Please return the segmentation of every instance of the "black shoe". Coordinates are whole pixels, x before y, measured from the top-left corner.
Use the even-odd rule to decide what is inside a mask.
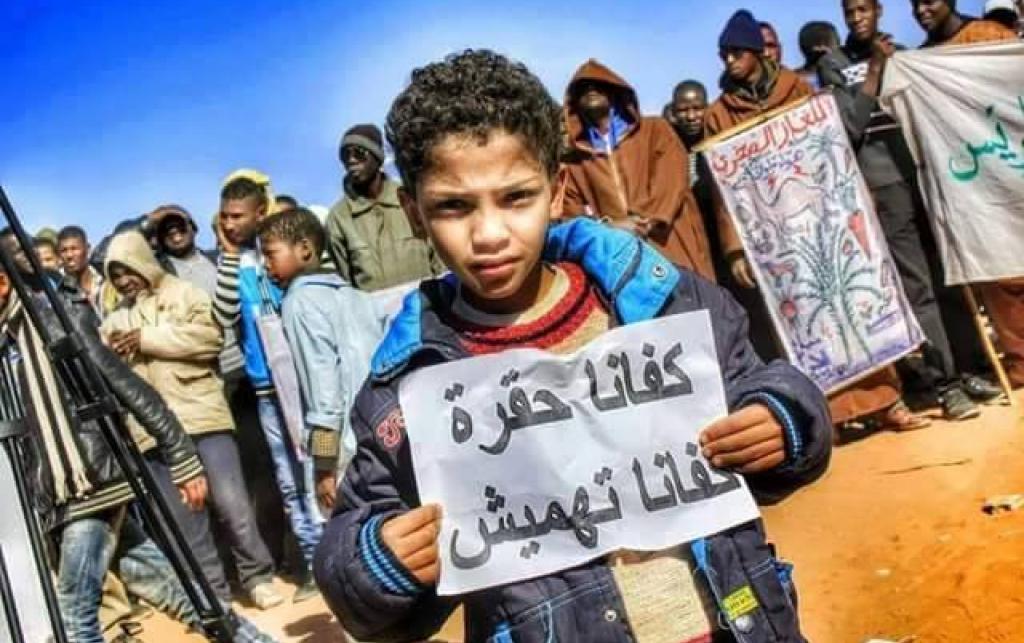
[[[941,403],[944,419],[952,421],[961,421],[978,417],[981,412],[979,408],[967,395],[961,388],[957,387],[950,389],[942,394],[941,399]]]
[[[993,402],[1005,397],[1003,390],[998,386],[985,378],[975,375],[963,377],[962,388],[971,398],[980,402]]]
[[[301,579],[292,600],[293,604],[299,603],[313,598],[319,594],[319,589],[312,574],[307,572]]]

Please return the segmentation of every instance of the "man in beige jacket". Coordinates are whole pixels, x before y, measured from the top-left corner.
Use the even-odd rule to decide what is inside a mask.
[[[164,271],[154,256],[146,239],[136,231],[115,236],[109,247],[104,267],[107,278],[124,300],[120,308],[107,317],[100,331],[108,343],[162,396],[195,443],[209,478],[209,504],[229,542],[241,583],[256,605],[266,610],[284,601],[272,586],[273,560],[257,529],[255,516],[249,503],[235,438],[233,421],[215,365],[223,342],[221,329],[212,316],[212,302],[207,292]],[[153,470],[165,489],[170,505],[208,579],[223,600],[231,601],[230,589],[210,531],[208,512],[188,507],[173,493],[173,471],[152,457]],[[139,448],[148,451],[144,441]]]

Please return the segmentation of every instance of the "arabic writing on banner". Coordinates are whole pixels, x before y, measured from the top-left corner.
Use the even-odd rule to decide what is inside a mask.
[[[873,207],[873,203],[844,130],[833,96],[821,93],[787,111],[711,146],[706,155],[713,175],[745,249],[778,336],[791,362],[827,392],[834,391],[911,352],[924,339],[907,301]]]
[[[713,468],[698,449],[698,432],[727,411],[708,312],[702,311],[617,328],[603,335],[575,354],[563,356],[528,348],[457,361],[413,372],[401,385],[400,394],[421,502],[442,505],[440,595],[453,595],[554,573],[620,549],[657,551],[718,532],[758,517],[758,510],[742,476]]]
[[[888,62],[880,99],[883,106],[899,121],[917,161],[921,187],[944,266],[946,284],[983,282],[1024,276],[1024,160],[1024,64],[1024,42],[1007,42],[899,52]]]

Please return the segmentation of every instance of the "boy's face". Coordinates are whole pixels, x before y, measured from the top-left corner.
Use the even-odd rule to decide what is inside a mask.
[[[59,242],[58,251],[66,273],[73,275],[79,275],[86,269],[89,250],[89,246],[83,239],[76,237],[70,237],[64,239]]]
[[[882,7],[877,0],[844,0],[843,5],[844,20],[854,39],[859,42],[867,42],[873,39],[878,31],[878,27],[882,12]]]
[[[347,145],[341,149],[341,159],[347,174],[356,185],[367,185],[380,173],[381,163],[374,155],[364,148],[357,145]]]
[[[238,246],[247,245],[254,237],[261,218],[265,213],[266,207],[255,195],[239,199],[222,199],[219,217],[220,224],[228,241]]]
[[[194,247],[195,237],[195,231],[190,223],[181,217],[174,217],[169,220],[165,220],[160,227],[160,243],[166,252],[176,257],[183,257],[190,253]]]
[[[6,307],[12,287],[8,275],[0,271],[0,313]]]
[[[612,101],[609,89],[605,84],[592,80],[587,79],[578,83],[575,89],[577,97],[577,109],[588,121],[595,122],[607,116],[611,110]]]
[[[720,56],[726,67],[726,71],[729,77],[735,81],[745,82],[750,80],[757,71],[759,63],[757,53],[751,50],[735,48],[725,48],[720,51]]]
[[[41,243],[35,247],[38,257],[43,268],[47,270],[57,271],[60,266],[60,262],[53,245],[46,243]]]
[[[261,241],[261,246],[265,261],[266,270],[274,282],[283,288],[287,288],[296,277],[313,265],[318,258],[311,245],[306,239],[296,243],[270,237],[264,237]]]
[[[761,27],[761,31],[764,42],[764,56],[768,59],[781,64],[781,45],[777,34],[771,26],[766,25]]]
[[[3,235],[0,239],[3,249],[13,260],[18,270],[26,274],[33,274],[34,272],[30,262],[17,239],[17,237],[12,233]]]
[[[952,9],[949,3],[945,0],[911,0],[913,8],[914,15],[919,24],[925,31],[930,33],[943,24],[949,18],[952,13]]]
[[[702,136],[704,127],[704,118],[707,107],[707,99],[703,92],[694,87],[688,87],[676,95],[672,104],[672,109],[676,121],[687,136],[694,138]]]
[[[121,264],[113,263],[109,269],[111,281],[116,291],[128,302],[134,302],[140,293],[149,292],[150,286],[146,279],[136,272]]]
[[[535,293],[531,287],[541,270],[540,258],[543,248],[553,199],[551,179],[518,137],[495,130],[482,145],[475,138],[449,136],[434,147],[431,156],[431,169],[420,176],[414,196],[403,192],[402,203],[414,229],[429,236],[437,252],[476,301],[493,310],[515,311],[528,308]]]

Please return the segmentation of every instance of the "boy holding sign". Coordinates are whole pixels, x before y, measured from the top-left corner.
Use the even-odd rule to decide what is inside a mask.
[[[633,236],[584,219],[549,227],[559,143],[558,108],[539,80],[524,67],[489,51],[468,51],[415,71],[411,85],[396,99],[388,118],[388,135],[404,182],[403,205],[416,233],[429,238],[453,274],[424,284],[409,296],[375,355],[369,379],[356,400],[352,423],[359,445],[339,490],[338,505],[318,551],[315,571],[325,597],[348,631],[363,639],[409,641],[431,637],[460,602],[466,609],[467,641],[801,641],[788,568],[775,560],[759,521],[753,520],[697,540],[668,554],[613,553],[567,569],[454,596],[440,596],[437,587],[449,543],[439,541],[443,521],[439,506],[422,504],[399,393],[400,384],[429,366],[445,367],[465,358],[491,359],[509,349],[530,348],[563,355],[576,354],[621,326],[706,310],[730,414],[710,424],[699,436],[703,457],[734,482],[741,472],[760,498],[776,499],[819,477],[827,465],[832,438],[824,396],[807,378],[785,363],[762,364],[748,342],[745,314],[723,290],[674,266]],[[512,533],[575,531],[581,542],[599,512],[590,513],[578,491],[571,515],[552,501],[542,524],[530,512],[523,528],[503,522],[493,541]],[[535,426],[590,411],[558,400],[555,391],[537,391],[534,404],[510,394],[511,419],[501,407],[507,429]],[[636,392],[627,381],[631,401],[653,391],[664,398],[686,378],[667,355],[664,372],[677,376],[671,384],[644,367],[645,390]],[[489,453],[520,448],[534,435],[556,435],[564,426],[549,426],[480,448]],[[594,403],[633,413],[619,384],[619,398],[598,398]],[[531,475],[540,478],[551,465],[537,460]],[[714,496],[706,468],[702,498]],[[505,499],[489,487],[486,495],[499,507]],[[523,549],[524,560],[539,550],[535,541]],[[451,388],[449,402],[465,392],[460,384]],[[688,418],[665,416],[665,422],[685,425]],[[663,502],[644,492],[645,505]],[[578,452],[588,451],[586,443],[573,443]],[[701,457],[693,444],[685,452]],[[467,476],[464,487],[480,484]],[[470,433],[467,415],[460,428]]]

